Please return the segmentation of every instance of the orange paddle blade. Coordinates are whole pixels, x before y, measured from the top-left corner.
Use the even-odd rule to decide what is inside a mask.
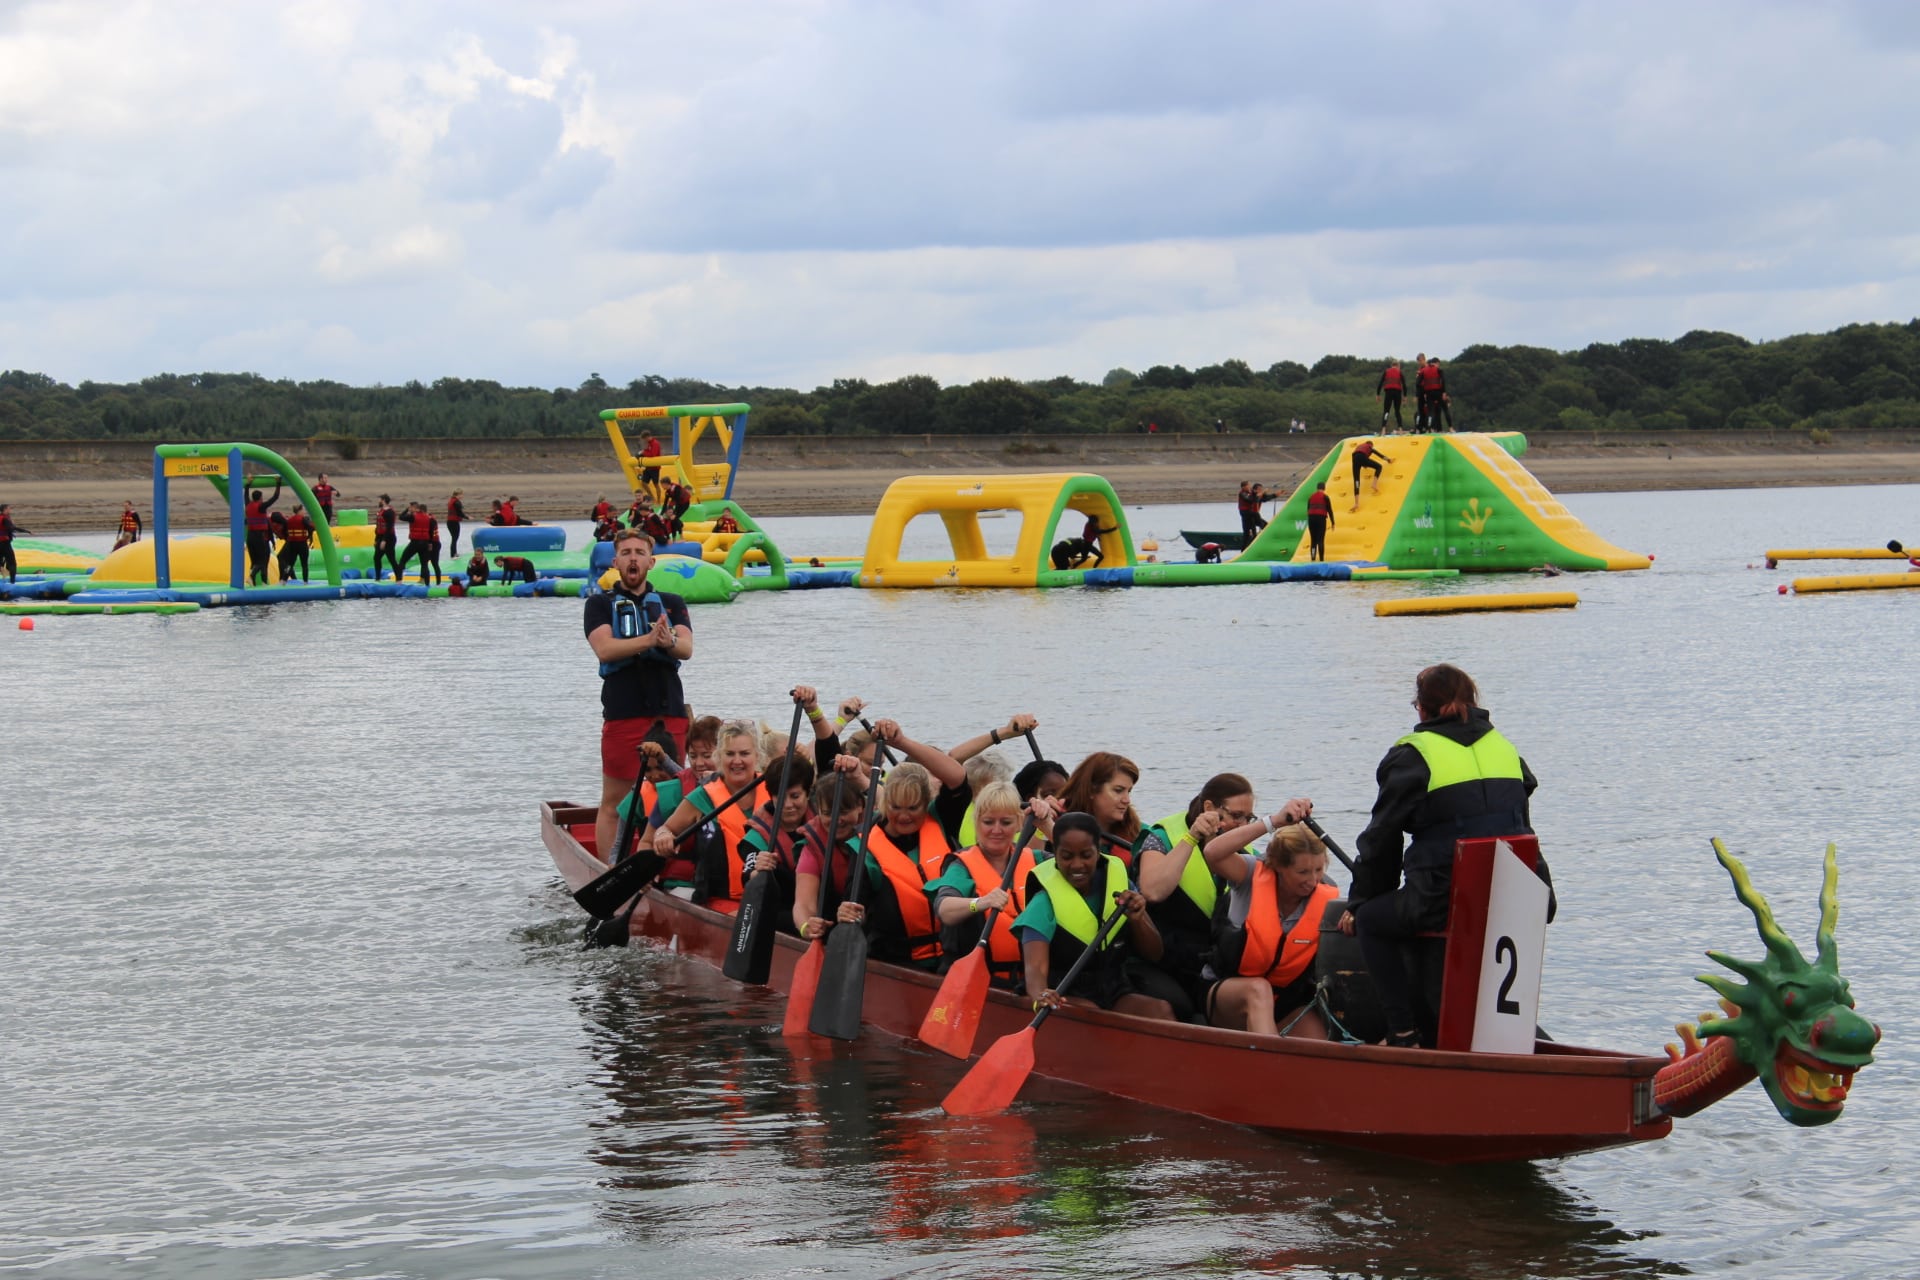
[[[806,1036],[810,1034],[808,1026],[825,955],[824,940],[815,939],[809,945],[795,967],[793,980],[782,1028],[783,1036]]]
[[[990,980],[984,949],[976,947],[949,970],[919,1029],[919,1039],[930,1047],[963,1060],[971,1055]]]
[[[951,1116],[980,1116],[1001,1112],[1014,1100],[1033,1067],[1035,1029],[1030,1025],[995,1042],[943,1100],[942,1107]]]

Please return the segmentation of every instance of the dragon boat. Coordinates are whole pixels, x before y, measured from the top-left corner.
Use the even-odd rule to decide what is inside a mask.
[[[1699,978],[1721,996],[1723,1014],[1676,1027],[1683,1044],[1656,1054],[1625,1052],[1537,1039],[1531,1053],[1460,1052],[1271,1037],[1069,1006],[1055,1011],[1056,1026],[1035,1040],[1035,1074],[1110,1095],[1284,1136],[1450,1165],[1543,1159],[1664,1138],[1674,1125],[1758,1077],[1782,1118],[1801,1126],[1823,1125],[1839,1117],[1856,1071],[1871,1062],[1881,1029],[1857,1013],[1836,950],[1837,866],[1833,845],[1827,848],[1816,959],[1810,963],[1780,926],[1738,859],[1717,839],[1713,849],[1753,917],[1768,954],[1759,962],[1708,952],[1745,982],[1713,974]],[[629,943],[655,943],[719,968],[729,945],[733,918],[650,886],[630,904]],[[938,975],[868,961],[862,1009],[863,1029],[913,1041],[940,984]],[[542,839],[569,891],[581,889],[609,869],[593,850],[596,807],[548,801],[539,807]],[[989,993],[976,1049],[1027,1025],[1031,1010],[1025,999],[997,989]],[[776,938],[768,987],[786,994],[805,944],[785,933]]]

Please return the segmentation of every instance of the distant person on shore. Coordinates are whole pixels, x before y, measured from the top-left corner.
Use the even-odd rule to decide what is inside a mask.
[[[399,579],[399,565],[396,558],[397,536],[397,513],[392,506],[390,496],[382,493],[374,517],[374,528],[372,573],[375,581],[380,580],[381,564],[383,557],[392,570],[395,580]]]
[[[1216,434],[1224,434],[1228,431],[1223,418],[1216,418],[1214,425]]]
[[[15,537],[20,535],[33,536],[30,530],[16,524],[11,515],[10,504],[0,503],[0,567],[4,567],[7,573],[9,584],[16,583],[18,574],[17,561],[13,544]]]
[[[1378,450],[1372,440],[1364,440],[1355,445],[1352,452],[1352,472],[1354,495],[1353,511],[1359,511],[1361,495],[1361,474],[1363,469],[1370,469],[1372,473],[1372,493],[1379,494],[1379,482],[1383,469],[1381,462],[1392,462],[1391,458]]]
[[[313,487],[312,491],[317,508],[323,520],[331,524],[334,518],[334,502],[338,490],[330,484],[326,473],[319,473],[317,482]]]
[[[310,582],[309,565],[310,545],[316,528],[305,510],[303,504],[295,503],[291,514],[286,519],[281,558],[281,576],[283,584],[291,580],[293,563],[297,560],[302,583]]]
[[[483,550],[476,549],[466,565],[467,582],[469,586],[484,586],[488,584],[490,567],[486,554]]]
[[[447,549],[450,557],[457,558],[461,526],[468,520],[462,499],[463,490],[454,490],[447,501],[447,529],[449,536]]]
[[[118,521],[116,539],[113,550],[117,550],[140,540],[143,532],[142,522],[134,503],[129,499],[124,505]]]
[[[523,582],[532,583],[537,581],[537,571],[531,562],[523,556],[495,556],[494,564],[502,570],[503,581],[518,576]]]
[[[281,494],[282,482],[277,476],[271,497],[263,498],[262,490],[252,489],[243,510],[247,551],[249,563],[249,584],[266,585],[269,580],[268,567],[272,529],[270,510]]]
[[[1325,561],[1325,537],[1327,530],[1335,525],[1332,503],[1324,481],[1319,483],[1307,499],[1306,510],[1310,543],[1310,561]]]
[[[1383,401],[1381,423],[1381,428],[1384,432],[1389,414],[1394,419],[1395,433],[1404,432],[1404,421],[1402,417],[1402,404],[1405,387],[1405,379],[1399,360],[1391,360],[1381,375],[1376,388],[1376,399]]]

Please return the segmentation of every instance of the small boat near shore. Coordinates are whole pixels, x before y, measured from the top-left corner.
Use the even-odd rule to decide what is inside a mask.
[[[1535,1160],[1664,1138],[1675,1116],[1691,1114],[1756,1076],[1730,1053],[1731,1038],[1718,1033],[1704,1046],[1689,1033],[1687,1053],[1631,1053],[1538,1040],[1528,1055],[1397,1048],[1251,1035],[1245,1032],[1146,1019],[1076,1006],[1056,1011],[1056,1026],[1036,1041],[1035,1073],[1106,1094],[1281,1135],[1445,1164]],[[1855,1068],[1871,1058],[1852,1049],[1871,1027],[1868,1050],[1880,1033],[1857,1016],[1836,973],[1849,1017],[1847,1045],[1836,1045],[1832,1010],[1797,1047],[1781,1040],[1769,1092],[1788,1120],[1821,1124],[1837,1115]],[[629,941],[647,939],[719,968],[729,943],[733,918],[653,887],[631,904]],[[862,1010],[865,1027],[903,1039],[914,1039],[941,982],[937,975],[869,961]],[[579,890],[608,870],[593,851],[595,807],[548,801],[540,806],[541,837],[569,890]],[[977,1048],[1023,1028],[1031,1015],[1027,1000],[997,989],[989,993]],[[786,993],[805,944],[784,933],[776,939],[768,987]],[[1790,1115],[1779,1088],[1808,1116]],[[1822,960],[1827,958],[1829,935],[1823,931]],[[1830,1051],[1820,1054],[1823,1026]]]
[[[1196,551],[1209,543],[1217,544],[1223,551],[1239,551],[1244,549],[1246,542],[1244,534],[1239,531],[1196,531],[1183,529],[1180,536]]]

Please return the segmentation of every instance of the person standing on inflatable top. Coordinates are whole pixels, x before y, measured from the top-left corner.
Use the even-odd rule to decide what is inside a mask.
[[[316,505],[323,519],[330,524],[334,521],[334,500],[338,490],[330,484],[326,473],[319,473],[318,480],[312,490]]]
[[[13,545],[14,538],[18,535],[32,536],[31,531],[15,523],[11,517],[9,504],[0,503],[0,566],[4,566],[10,584],[17,582],[17,561]]]
[[[457,558],[461,525],[468,520],[462,499],[463,490],[454,490],[447,501],[446,523],[449,539],[447,550],[450,558]]]
[[[1437,395],[1436,412],[1445,418],[1445,431],[1450,433],[1455,430],[1450,410],[1450,394],[1445,387],[1444,376],[1439,370],[1440,362],[1437,357],[1429,359],[1429,365],[1439,377],[1440,386]]]
[[[619,579],[610,591],[587,598],[583,619],[585,635],[600,664],[603,723],[601,735],[602,793],[596,828],[597,847],[607,857],[617,832],[617,807],[639,774],[639,743],[658,728],[672,739],[672,756],[684,759],[688,724],[686,703],[678,666],[693,656],[693,636],[686,604],[680,596],[654,590],[647,579],[654,562],[653,541],[646,533],[629,529],[619,534],[613,566]]]
[[[293,563],[297,560],[302,582],[309,582],[309,564],[310,546],[315,527],[312,521],[306,514],[302,504],[296,503],[285,524],[285,541],[282,552],[282,581],[290,581]]]
[[[1363,469],[1372,469],[1372,492],[1379,493],[1379,481],[1383,471],[1381,461],[1392,462],[1391,458],[1378,450],[1372,440],[1363,440],[1355,445],[1352,452],[1352,474],[1354,493],[1353,511],[1359,511],[1361,496],[1361,474]]]
[[[1405,379],[1398,359],[1391,361],[1382,373],[1376,388],[1376,400],[1383,400],[1381,427],[1384,432],[1389,415],[1393,417],[1396,432],[1405,432],[1402,416],[1402,404],[1405,387]]]
[[[429,578],[429,560],[437,557],[437,538],[436,523],[423,503],[413,502],[409,504],[408,520],[409,542],[401,553],[395,573],[396,581],[403,576],[407,565],[417,555],[422,584],[427,585]],[[429,541],[435,544],[433,557],[429,553]]]
[[[142,522],[134,503],[129,499],[124,504],[117,526],[117,536],[114,546],[115,550],[139,541],[142,535]]]
[[[643,442],[640,457],[642,464],[642,486],[650,500],[657,500],[662,496],[659,489],[660,468],[658,464],[663,455],[663,443],[649,430],[642,430]],[[650,460],[653,465],[647,465]]]
[[[277,476],[272,497],[263,499],[262,490],[252,489],[244,508],[244,517],[249,568],[249,586],[256,582],[264,586],[268,581],[268,557],[270,550],[271,520],[270,509],[281,493],[282,481]]]
[[[1439,421],[1445,399],[1445,380],[1436,357],[1428,360],[1416,374],[1416,380],[1421,414],[1428,432],[1440,431]]]
[[[383,557],[393,571],[395,581],[399,579],[399,565],[396,557],[397,535],[397,514],[391,504],[390,496],[382,493],[374,517],[374,528],[372,573],[375,581],[379,581]]]
[[[1325,536],[1328,529],[1334,527],[1335,522],[1332,503],[1323,481],[1317,484],[1314,492],[1309,495],[1306,506],[1310,546],[1310,560],[1325,561]]]
[[[1252,483],[1242,480],[1237,499],[1237,508],[1240,520],[1243,546],[1250,542],[1257,536],[1259,513]]]

